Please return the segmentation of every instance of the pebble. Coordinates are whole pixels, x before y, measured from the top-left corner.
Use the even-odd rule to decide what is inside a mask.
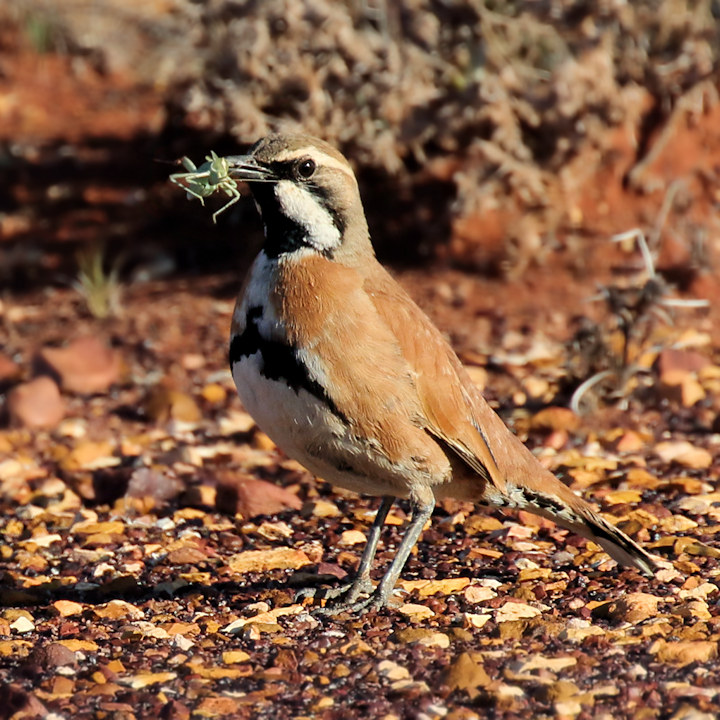
[[[80,337],[63,348],[46,347],[40,350],[35,359],[36,374],[50,374],[56,378],[65,391],[80,394],[104,393],[119,380],[122,366],[119,354],[96,336]]]
[[[66,409],[65,402],[61,395],[57,384],[49,377],[42,376],[16,386],[9,392],[7,400],[7,408],[11,424],[32,429],[53,428],[63,419]]]
[[[231,515],[240,514],[247,519],[263,515],[273,515],[288,510],[299,510],[302,506],[302,502],[296,494],[278,485],[254,478],[246,474],[225,473],[221,478],[216,491],[215,504],[217,510]]]

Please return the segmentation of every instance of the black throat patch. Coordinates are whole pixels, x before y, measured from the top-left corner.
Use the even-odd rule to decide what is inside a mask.
[[[245,328],[242,334],[234,336],[230,344],[229,359],[231,371],[235,363],[239,362],[244,358],[260,353],[261,361],[259,370],[262,376],[269,380],[284,381],[297,395],[301,388],[326,404],[335,415],[346,420],[320,383],[310,377],[307,367],[300,359],[296,349],[287,344],[277,340],[269,340],[260,335],[258,323],[263,314],[262,307],[256,306],[248,309]]]

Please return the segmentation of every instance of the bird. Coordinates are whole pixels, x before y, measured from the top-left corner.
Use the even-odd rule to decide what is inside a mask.
[[[530,511],[600,545],[617,562],[652,576],[657,565],[650,554],[555,477],[509,429],[484,399],[445,337],[378,260],[373,249],[356,177],[348,160],[328,142],[306,135],[272,134],[257,141],[245,155],[227,156],[229,177],[248,186],[264,225],[264,242],[245,279],[232,315],[229,354],[231,371],[241,402],[260,428],[286,454],[316,476],[344,489],[382,498],[354,579],[317,607],[318,613],[362,612],[387,605],[401,573],[438,500],[452,498],[501,509]],[[400,498],[410,502],[411,517],[389,567],[375,587],[369,577],[384,522],[393,503]]]

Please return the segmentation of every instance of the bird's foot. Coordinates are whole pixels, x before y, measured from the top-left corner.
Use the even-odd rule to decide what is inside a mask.
[[[359,600],[351,601],[347,599],[332,603],[323,607],[319,607],[313,610],[311,614],[314,616],[325,617],[332,617],[346,612],[357,615],[365,613],[372,609],[378,609],[384,606],[385,603],[376,590],[369,595]]]
[[[353,592],[353,588],[340,600],[318,608],[312,611],[313,615],[322,617],[335,616],[346,612],[351,614],[360,615],[374,609],[380,609],[387,605],[392,593],[392,586],[387,586],[382,582],[375,590],[369,580],[363,583],[363,591]],[[362,599],[358,599],[360,594],[367,594]]]
[[[335,588],[304,588],[298,591],[295,596],[296,601],[308,598],[331,601],[335,601],[323,607],[319,607],[311,611],[313,615],[335,615],[345,611],[358,612],[363,612],[370,608],[376,599],[377,594],[372,583],[368,577],[356,578],[352,583],[347,583]],[[358,600],[362,595],[367,595],[364,599]]]

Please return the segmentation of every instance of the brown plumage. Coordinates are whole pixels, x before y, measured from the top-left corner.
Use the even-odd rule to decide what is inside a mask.
[[[235,310],[230,357],[240,397],[263,429],[280,447],[315,473],[336,484],[384,498],[356,579],[339,609],[359,608],[386,603],[403,565],[438,497],[452,497],[498,507],[529,510],[600,544],[617,561],[652,574],[654,560],[630,538],[607,522],[542,466],[490,408],[436,327],[374,257],[354,175],[344,158],[327,144],[304,136],[273,136],[258,143],[249,156],[230,158],[233,178],[248,180],[266,225],[266,247],[257,259]],[[410,498],[415,513],[394,561],[374,594],[364,601],[357,598],[369,588],[369,572],[381,526],[393,498]]]

